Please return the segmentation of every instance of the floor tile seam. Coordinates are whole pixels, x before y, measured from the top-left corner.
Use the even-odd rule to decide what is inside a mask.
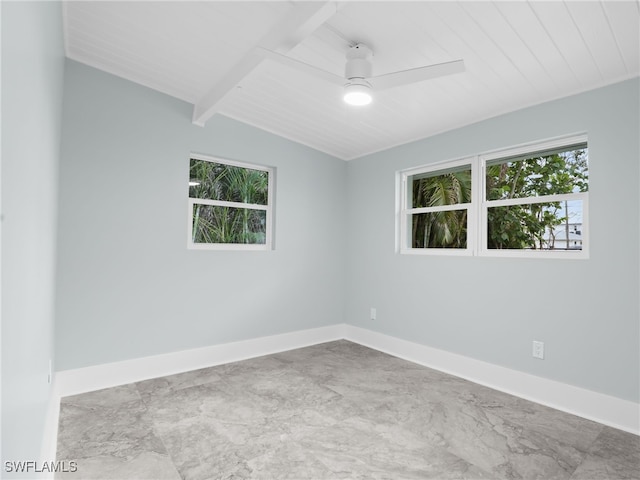
[[[217,388],[217,383],[223,383],[232,388],[234,385],[224,381],[224,379],[216,379],[209,382],[205,382],[197,384],[178,387],[180,388],[168,387],[164,392],[159,392],[145,393],[143,396],[140,391],[140,396],[147,407],[151,407],[148,401],[156,398],[167,397],[200,389],[205,389],[209,387]],[[157,377],[161,379],[165,377]]]
[[[160,432],[155,419],[152,414],[152,432],[158,439],[161,443],[166,453],[166,455],[171,464],[180,478],[184,478],[183,477],[179,470],[175,459],[166,444],[162,434]]]
[[[602,425],[598,434],[594,438],[590,444],[588,450],[587,448],[587,452],[591,455],[597,456],[598,455],[594,452],[594,448],[598,442],[606,433],[607,426],[603,425]],[[610,428],[614,428],[612,427],[607,427]]]
[[[491,475],[485,469],[468,461],[444,447],[429,445],[430,448],[436,448],[446,453],[451,457],[463,462],[470,467],[474,467],[487,475]],[[375,469],[379,473],[388,473],[388,469],[382,469],[382,467],[376,463],[374,456],[375,456],[375,452],[368,452],[369,461],[363,461],[364,464]],[[404,478],[425,478],[423,477],[417,477],[413,474],[418,474],[422,471],[414,467],[411,475],[406,477],[399,476],[389,477],[387,478],[394,478],[394,480],[398,480]],[[326,467],[335,474],[336,470],[327,465],[316,455],[312,451],[312,455]],[[352,457],[356,460],[363,460],[360,455],[354,456]],[[436,477],[428,477],[432,479]]]
[[[504,420],[522,429],[522,434],[526,434],[527,438],[533,433],[543,439],[547,443],[558,444],[558,445],[571,448],[580,453],[582,457],[581,463],[587,455],[591,455],[591,449],[602,433],[604,426],[600,427],[598,434],[594,436],[587,446],[581,446],[575,442],[571,442],[559,437],[561,436],[560,431],[558,437],[550,435],[542,431],[537,430],[531,427],[528,422],[510,418],[506,419],[499,415],[498,416]]]
[[[138,385],[139,382],[133,382],[133,384],[140,397],[142,402],[149,411],[149,406],[147,402],[148,397],[149,397],[153,396],[151,394],[147,394],[143,395]],[[163,377],[158,377],[161,378]]]
[[[603,434],[605,429],[605,425],[600,425],[598,434],[594,435],[593,439],[589,442],[588,446],[584,448],[584,450],[580,449],[576,446],[574,446],[575,449],[581,452],[582,458],[578,465],[572,474],[576,471],[579,466],[585,461],[587,457],[595,455],[593,451],[593,448],[598,440]]]
[[[157,417],[148,404],[146,398],[142,395],[136,382],[133,383],[141,399],[141,403],[144,405],[148,419],[151,425],[151,430],[154,436],[156,436],[164,449],[167,458],[176,472],[179,478],[184,478],[180,472],[176,463],[176,461],[171,452],[167,446],[162,434],[161,433],[157,423],[158,421]],[[147,397],[151,397],[154,395],[150,395]]]
[[[554,448],[535,448],[532,453],[536,453],[540,455],[554,459],[568,475],[567,480],[578,468],[588,455],[583,451],[573,446],[549,436],[541,435],[549,439],[556,443],[573,448],[577,451],[580,458],[580,461],[573,467],[561,459],[556,458],[553,454],[558,450]],[[449,447],[447,451],[451,454],[461,458],[466,462],[487,473],[487,471],[483,466],[473,461],[472,457],[463,456],[459,455]],[[507,435],[502,433],[494,428],[491,429],[498,435],[503,438],[507,447],[507,451],[503,452],[509,459],[513,454],[509,445],[510,441]],[[495,467],[499,467],[506,464],[500,464]],[[449,444],[448,439],[443,439]],[[566,469],[563,465],[570,468]],[[508,461],[506,465],[510,463]]]
[[[593,448],[598,441],[599,438],[606,433],[606,429],[610,428],[614,430],[613,427],[608,427],[604,426],[603,430],[593,443],[588,452],[586,457],[599,460],[607,460],[611,458],[597,451],[594,451]],[[633,463],[634,460],[630,460],[624,453],[621,455],[616,455],[618,458],[618,462],[620,462],[619,456],[622,456],[622,463],[632,463],[637,471],[638,473],[638,477],[640,480],[640,462]],[[640,452],[637,452],[639,456],[640,458]],[[628,435],[633,435],[632,433]]]
[[[78,452],[71,452],[76,454],[72,456],[74,460],[84,460],[93,459],[105,456],[116,458],[127,459],[130,457],[136,457],[144,453],[162,455],[168,455],[168,451],[161,437],[156,433],[154,425],[151,418],[147,417],[148,434],[150,433],[160,441],[162,448],[164,452],[153,449],[146,448],[142,448],[138,445],[129,446],[125,451],[130,452],[123,455],[115,454],[122,451],[118,450],[109,452],[102,452],[91,455],[82,454],[78,455]],[[100,442],[100,445],[119,444],[119,440],[112,440],[114,441]],[[139,422],[135,424],[138,426]]]
[[[294,367],[296,372],[302,377],[309,381],[308,386],[320,389],[325,391],[327,390],[332,392],[337,393],[332,390],[326,385],[318,379],[314,377],[305,374],[304,369],[299,369]],[[236,379],[233,383],[230,379],[223,377],[219,380],[225,385],[233,388],[237,388],[239,386],[234,382],[238,382]],[[265,398],[257,392],[250,389],[247,389],[244,393],[254,398],[259,399]]]
[[[151,418],[153,425],[154,430],[154,434],[160,438],[166,449],[166,442],[165,444],[163,433],[161,433],[160,428],[157,422],[162,420],[155,411],[149,411],[148,413]],[[206,418],[207,420],[225,423],[224,420],[217,415],[205,414],[201,412],[197,412],[197,416]],[[264,402],[264,398],[252,392],[246,391],[248,392],[244,392],[244,396],[251,396],[253,403],[259,404]],[[195,386],[189,387],[179,390],[188,390],[193,388],[200,387],[200,384]],[[173,391],[172,393],[176,393],[179,391]],[[168,394],[163,394],[164,397]],[[188,417],[193,419],[193,416]]]
[[[572,479],[580,467],[589,456],[589,454],[584,452],[580,452],[581,459],[572,470],[569,475],[569,479]]]
[[[572,445],[557,439],[543,435],[545,439],[549,438],[553,441],[563,446],[573,448],[577,452],[580,459],[573,467],[565,461],[560,459],[556,459],[553,455],[547,455],[546,448],[542,449],[542,454],[546,456],[550,456],[556,460],[562,469],[563,468],[569,475],[568,479],[574,474],[589,455],[586,451],[581,449],[574,445]],[[558,452],[556,448],[552,447],[548,449],[552,452]]]
[[[536,447],[535,452],[545,456],[551,456],[547,452],[547,450],[553,453],[558,451],[557,448],[551,447],[546,448],[545,445],[558,445],[570,448],[574,450],[578,453],[580,459],[573,468],[565,462],[563,462],[566,466],[571,468],[569,470],[565,469],[569,474],[569,478],[573,474],[590,454],[588,449],[579,448],[579,446],[534,430],[528,429],[525,422],[520,423],[511,419],[506,419],[499,417],[505,422],[508,427],[514,427],[522,429],[518,435],[526,434],[525,438],[529,439],[531,434],[534,434],[543,440],[541,448]],[[495,424],[489,422],[492,431],[501,436],[507,445],[509,442],[508,435],[497,430]],[[463,414],[476,421],[476,417],[464,411]],[[474,466],[481,468],[478,464]],[[551,457],[555,459],[552,454]]]
[[[587,454],[573,471],[570,476],[568,480],[632,480],[631,477],[607,476],[606,479],[602,478],[595,479],[591,476],[587,477],[583,476],[575,476],[578,471],[579,473],[580,468],[583,464],[589,457],[595,455]]]
[[[490,414],[500,419],[503,423],[517,427],[522,428],[523,431],[534,433],[543,437],[546,439],[550,439],[563,445],[572,447],[581,452],[589,453],[591,448],[603,433],[605,426],[596,422],[591,422],[598,427],[598,432],[589,443],[587,447],[580,448],[575,444],[562,440],[531,427],[531,421],[524,418],[520,419],[513,415],[506,414],[502,409],[510,409],[515,410],[518,414],[518,409],[505,404],[501,404],[499,409],[495,409],[491,406],[477,404],[473,404],[474,408],[481,410],[485,418]],[[463,407],[462,413],[471,417],[475,417],[471,413],[465,412]],[[543,415],[543,413],[537,412],[533,416]],[[590,422],[585,419],[580,419],[585,422]],[[562,412],[564,416],[569,414]],[[579,428],[574,429],[577,432]]]
[[[359,423],[369,424],[374,427],[383,425],[378,422],[359,414],[355,414],[346,417],[338,421],[337,424],[345,424],[351,421],[355,421]],[[390,423],[386,425],[393,425],[396,429],[395,434],[405,434],[405,438],[410,437],[415,437],[414,433],[410,430],[406,428],[406,424],[401,425]],[[421,448],[427,447],[430,449],[442,449],[443,447],[432,442],[425,438],[419,437],[418,436]],[[375,436],[382,441],[386,441],[386,438],[383,433],[373,428],[371,432]],[[322,429],[331,429],[335,428],[335,425],[324,425]],[[458,458],[462,458],[451,452],[450,453]]]
[[[122,414],[122,411],[127,414],[134,416],[136,420],[135,425],[139,425],[141,420],[144,422],[150,418],[148,409],[141,399],[118,404],[114,406],[103,405],[83,406],[72,405],[72,407],[83,410],[65,414],[64,410],[66,405],[61,407],[59,422],[58,426],[59,430],[62,429],[64,423],[71,421],[77,424],[77,419],[92,413],[93,418],[97,414],[102,417],[107,418],[114,415]],[[136,409],[130,408],[134,402]]]

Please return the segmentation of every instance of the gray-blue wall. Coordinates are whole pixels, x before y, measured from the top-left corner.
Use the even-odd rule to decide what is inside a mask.
[[[640,373],[639,274],[639,83],[637,79],[526,109],[349,162],[347,184],[349,216],[346,238],[349,244],[346,319],[348,323],[506,367],[638,402]],[[544,139],[581,132],[588,133],[590,178],[590,258],[586,260],[559,260],[401,255],[394,253],[395,172],[400,169],[432,163]],[[532,359],[532,340],[545,341],[545,360]],[[377,307],[377,321],[369,320],[369,307]]]
[[[516,112],[347,163],[219,115],[202,128],[190,125],[191,105],[70,61],[64,62],[59,2],[0,2],[2,21],[2,414],[2,461],[38,459],[51,392],[47,380],[48,362],[54,355],[61,370],[345,322],[460,354],[638,402],[640,353],[639,308],[639,83],[637,79]],[[591,258],[585,261],[405,256],[394,253],[394,179],[396,170],[584,130],[589,134]],[[188,156],[191,151],[277,167],[276,250],[269,252],[215,252],[186,250]],[[545,361],[531,359],[531,340],[546,341]],[[378,308],[378,320],[368,320],[371,306]],[[63,78],[65,102],[61,121]]]
[[[638,79],[515,112],[347,163],[219,115],[212,118],[204,129],[190,124],[191,105],[68,60],[66,70],[60,190],[58,297],[56,344],[58,368],[62,370],[346,322],[463,355],[637,402],[639,370],[639,214]],[[394,253],[395,172],[400,169],[579,132],[589,134],[591,255],[589,260],[545,260],[502,258],[404,256]],[[186,250],[188,153],[192,151],[277,166],[275,250],[271,252],[210,252]],[[544,340],[547,357],[542,361],[531,358],[531,341]],[[369,321],[369,307],[378,308],[378,320]]]
[[[2,472],[6,461],[38,460],[40,456],[47,407],[51,394],[47,379],[50,359],[54,356],[53,347],[57,203],[57,172],[59,159],[64,59],[60,3],[51,2],[4,2],[0,3],[2,21],[2,162],[1,166],[2,248],[2,445]]]
[[[344,298],[346,162],[219,115],[214,117],[202,128],[191,124],[192,105],[69,60],[66,65],[63,139],[60,181],[59,257],[56,344],[58,369],[63,370],[341,323],[344,317]],[[192,151],[246,162],[276,166],[275,250],[266,252],[212,251],[187,250],[189,156]]]

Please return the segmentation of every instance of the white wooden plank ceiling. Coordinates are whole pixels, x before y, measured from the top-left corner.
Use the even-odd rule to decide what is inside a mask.
[[[70,58],[194,104],[194,123],[204,124],[211,115],[226,115],[347,160],[529,106],[639,76],[640,72],[640,5],[638,1],[514,1],[312,2],[206,2],[130,2],[66,1],[63,8],[66,55]],[[311,75],[255,55],[256,47],[264,47],[342,76],[347,49],[359,41],[372,47],[374,75],[460,59],[465,60],[466,72],[375,93],[374,102],[366,107],[349,107],[342,101],[341,88]]]

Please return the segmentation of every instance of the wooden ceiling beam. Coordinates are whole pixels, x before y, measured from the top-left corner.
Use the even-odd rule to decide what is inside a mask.
[[[333,1],[325,2],[300,2],[258,42],[256,46],[283,54],[288,52],[308,37],[319,27],[336,14],[338,7],[338,3]],[[192,122],[197,125],[204,126],[207,120],[219,111],[220,102],[248,75],[264,60],[264,55],[260,55],[255,47],[249,52],[214,86],[194,105]]]

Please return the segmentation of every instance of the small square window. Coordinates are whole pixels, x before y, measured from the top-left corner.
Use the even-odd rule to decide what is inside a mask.
[[[414,253],[425,253],[446,252],[452,254],[471,254],[469,242],[470,207],[472,206],[472,165],[467,161],[459,161],[440,166],[435,166],[404,172],[402,180],[404,186],[402,226],[404,250]]]
[[[467,207],[471,202],[471,165],[463,165],[457,168],[438,170],[412,175],[408,178],[411,184],[410,218],[411,222],[411,248],[444,248],[467,249],[468,216]]]
[[[192,156],[190,160],[189,177],[189,214],[188,247],[195,249],[230,249],[263,250],[270,249],[272,244],[272,211],[273,169],[266,167],[201,156]]]

